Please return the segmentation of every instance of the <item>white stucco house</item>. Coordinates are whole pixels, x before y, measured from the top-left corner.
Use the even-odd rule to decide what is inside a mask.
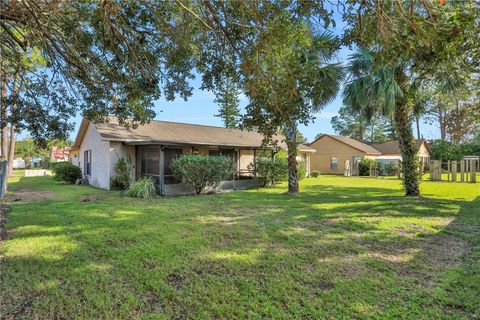
[[[83,175],[91,185],[105,189],[110,189],[111,178],[115,176],[115,164],[121,157],[129,157],[132,163],[131,172],[132,181],[144,177],[150,177],[156,182],[159,193],[165,195],[191,192],[186,187],[175,179],[170,168],[170,161],[184,154],[222,155],[231,158],[236,172],[230,181],[224,181],[221,185],[222,189],[247,187],[253,184],[252,174],[249,166],[261,151],[270,150],[274,154],[273,147],[262,148],[263,136],[256,132],[201,125],[161,121],[154,121],[136,128],[127,128],[119,124],[115,118],[109,118],[107,122],[101,123],[96,123],[83,119],[78,132],[73,148],[70,152],[72,163],[80,167]],[[298,149],[298,161],[305,161],[308,176],[310,172],[310,155],[316,150],[301,144]],[[279,135],[277,145],[281,148],[287,148]]]

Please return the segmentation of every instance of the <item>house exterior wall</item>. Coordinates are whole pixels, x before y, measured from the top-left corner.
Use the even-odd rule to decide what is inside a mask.
[[[110,189],[110,156],[109,158],[110,145],[110,141],[103,141],[101,136],[93,125],[89,125],[87,129],[80,148],[78,165],[80,166],[83,175],[85,178],[84,157],[84,152],[90,149],[92,158],[91,165],[91,174],[88,178],[89,184],[104,189]]]
[[[242,171],[249,170],[249,165],[254,162],[254,150],[246,150],[240,149],[239,154],[239,167],[238,169]]]
[[[76,166],[80,167],[80,162],[79,154],[78,150],[74,152],[71,152],[70,155],[70,160],[69,158],[70,163]]]
[[[121,142],[111,141],[109,149],[110,169],[110,174],[112,178],[115,176],[115,166],[117,161],[122,157],[129,158],[131,162],[130,173],[130,177],[133,182],[135,180],[136,164],[136,151],[135,146],[131,145],[127,145]]]
[[[430,153],[428,149],[425,144],[426,143],[422,143],[422,144],[419,149],[418,155],[420,159],[422,159],[424,164],[429,164],[430,158]]]
[[[324,136],[308,146],[316,150],[316,152],[310,155],[310,171],[319,171],[322,173],[343,174],[345,169],[345,161],[349,159],[351,164],[354,157],[362,157],[366,156],[366,153],[347,145],[328,136]],[[331,158],[336,156],[338,163],[337,169],[331,169]]]

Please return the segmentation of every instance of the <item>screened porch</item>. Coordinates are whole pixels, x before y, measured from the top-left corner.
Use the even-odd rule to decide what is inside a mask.
[[[153,145],[136,145],[136,166],[135,175],[136,181],[142,177],[149,177],[153,179],[157,187],[157,192],[162,195],[189,193],[188,188],[175,178],[170,166],[173,160],[185,154],[195,154],[215,156],[224,156],[231,159],[234,170],[231,179],[220,182],[220,189],[239,189],[248,187],[253,185],[253,171],[250,164],[253,163],[257,155],[257,149],[225,148],[206,147],[186,146],[175,146]]]

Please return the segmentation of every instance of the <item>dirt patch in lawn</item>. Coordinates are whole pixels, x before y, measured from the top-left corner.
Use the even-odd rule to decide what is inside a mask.
[[[17,190],[14,194],[7,199],[10,201],[37,201],[42,200],[55,199],[56,195],[52,192],[47,190],[37,190],[30,188],[23,188],[18,190]]]
[[[420,251],[410,263],[403,264],[401,263],[397,265],[397,273],[403,277],[413,277],[417,279],[422,286],[426,287],[433,287],[435,284],[436,276],[447,268],[452,266],[461,264],[464,259],[469,255],[470,248],[467,242],[453,236],[447,235],[439,237],[434,237],[421,244],[419,247]]]
[[[165,280],[167,284],[173,288],[173,289],[178,290],[181,288],[185,279],[183,275],[179,273],[172,273],[174,274],[170,274]]]

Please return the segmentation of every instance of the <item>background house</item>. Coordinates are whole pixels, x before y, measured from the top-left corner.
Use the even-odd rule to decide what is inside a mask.
[[[73,157],[72,162],[80,167],[84,176],[89,179],[89,184],[109,190],[111,178],[115,175],[115,164],[121,157],[129,157],[132,161],[131,179],[136,180],[142,177],[151,177],[156,183],[161,194],[173,194],[189,192],[184,185],[179,183],[173,175],[170,166],[172,160],[184,154],[221,155],[231,158],[235,170],[235,174],[232,180],[236,180],[235,188],[252,185],[247,181],[239,181],[252,176],[249,166],[257,156],[259,152],[265,150],[262,146],[263,136],[256,132],[246,131],[209,126],[161,121],[152,121],[135,129],[128,129],[118,123],[117,119],[111,118],[107,123],[94,123],[83,119],[72,151]],[[310,172],[310,156],[316,150],[304,145],[300,145],[298,161],[305,161],[308,176]],[[285,148],[285,144],[281,141],[282,137],[278,136],[278,147]],[[225,184],[225,188],[233,187],[233,184]],[[271,151],[273,157],[273,147],[268,147]]]
[[[52,146],[51,148],[50,157],[50,161],[55,162],[62,162],[69,161],[69,154],[70,148],[59,147],[57,146]]]
[[[385,142],[376,144],[372,144],[373,147],[381,152],[381,156],[376,158],[378,159],[382,165],[388,162],[396,162],[402,159],[401,152],[398,140],[391,140]],[[430,162],[431,151],[429,145],[425,139],[416,139],[419,161],[420,168],[422,168]]]
[[[394,140],[376,144],[376,143],[367,142],[341,136],[325,134],[308,145],[317,151],[311,155],[311,171],[316,170],[323,173],[344,174],[346,160],[349,161],[351,168],[363,158],[373,158],[379,161],[382,166],[388,163],[396,163],[402,159],[398,141]],[[421,167],[429,163],[431,151],[425,138],[417,141],[419,161]]]

